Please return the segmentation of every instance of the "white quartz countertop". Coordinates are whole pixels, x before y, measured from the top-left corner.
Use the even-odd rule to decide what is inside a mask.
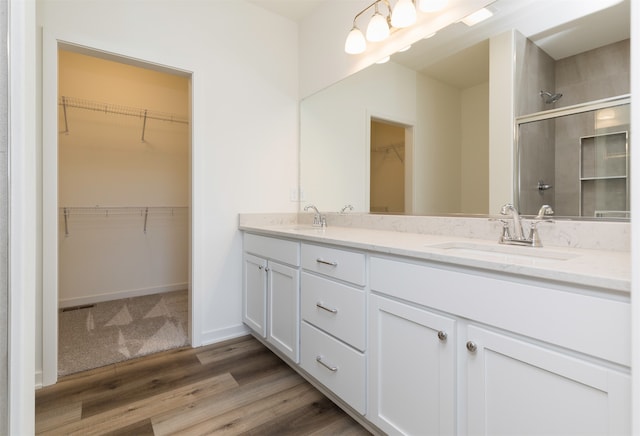
[[[332,226],[322,229],[302,224],[284,224],[282,225],[240,225],[240,230],[267,235],[298,239],[302,241],[322,243],[386,254],[390,254],[487,270],[518,275],[538,279],[543,279],[616,291],[630,292],[631,269],[629,252],[597,250],[557,247],[532,247],[501,245],[495,240],[476,239],[361,228]]]

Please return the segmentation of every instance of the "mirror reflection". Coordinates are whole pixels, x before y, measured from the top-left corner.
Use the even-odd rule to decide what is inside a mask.
[[[585,187],[591,183],[602,200],[615,182],[587,181],[581,174],[579,152],[572,161],[572,189],[564,188],[558,175],[565,176],[564,163],[554,160],[553,175],[531,175],[535,182],[529,206],[518,188],[524,187],[519,171],[533,165],[544,155],[561,155],[563,151],[544,152],[533,147],[523,159],[517,154],[528,147],[523,144],[516,150],[516,140],[527,136],[534,122],[531,115],[548,113],[628,93],[629,73],[629,1],[618,2],[597,12],[578,10],[587,3],[593,8],[596,2],[571,2],[571,11],[536,21],[536,14],[548,13],[551,3],[541,0],[501,0],[493,3],[494,18],[471,29],[460,23],[452,24],[433,37],[415,44],[408,52],[395,54],[390,62],[372,66],[304,100],[301,105],[300,187],[305,203],[313,203],[325,211],[340,211],[345,204],[352,204],[357,212],[427,215],[496,213],[500,204],[514,200],[527,210],[538,210],[543,196],[553,194],[557,216],[612,216],[623,205],[605,205],[607,213],[589,206]],[[577,134],[577,138],[595,136],[615,130],[628,131],[621,125],[603,132],[598,129]],[[545,147],[558,147],[559,141],[555,138]],[[538,190],[538,181],[550,188]],[[573,141],[573,151],[583,148]],[[379,126],[393,127],[394,134]],[[616,190],[612,198],[622,195]]]

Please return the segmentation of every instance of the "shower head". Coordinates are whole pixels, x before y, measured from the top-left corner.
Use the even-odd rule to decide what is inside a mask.
[[[540,96],[543,100],[545,104],[552,104],[557,102],[564,95],[561,93],[557,93],[553,94],[550,92],[541,90],[540,92]]]

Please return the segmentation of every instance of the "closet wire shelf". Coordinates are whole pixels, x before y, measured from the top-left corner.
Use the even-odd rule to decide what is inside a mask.
[[[188,210],[188,206],[156,206],[154,207],[148,206],[139,207],[133,206],[107,207],[101,206],[93,207],[63,207],[59,209],[64,218],[65,237],[69,237],[69,218],[72,216],[96,216],[111,217],[109,216],[137,215],[143,218],[143,233],[147,233],[148,218],[150,214],[155,215],[176,216],[174,215],[183,214]]]
[[[147,120],[153,120],[183,124],[189,125],[188,118],[174,114],[146,109],[113,104],[93,101],[74,97],[64,96],[59,96],[58,105],[62,107],[65,125],[65,129],[63,133],[68,134],[69,132],[67,113],[67,108],[76,108],[111,114],[136,117],[143,121],[141,140],[144,141]]]

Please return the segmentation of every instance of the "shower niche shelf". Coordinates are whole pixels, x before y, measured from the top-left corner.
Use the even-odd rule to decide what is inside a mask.
[[[628,131],[617,132],[580,137],[580,210],[582,216],[601,217],[628,217],[629,209],[628,146]]]

